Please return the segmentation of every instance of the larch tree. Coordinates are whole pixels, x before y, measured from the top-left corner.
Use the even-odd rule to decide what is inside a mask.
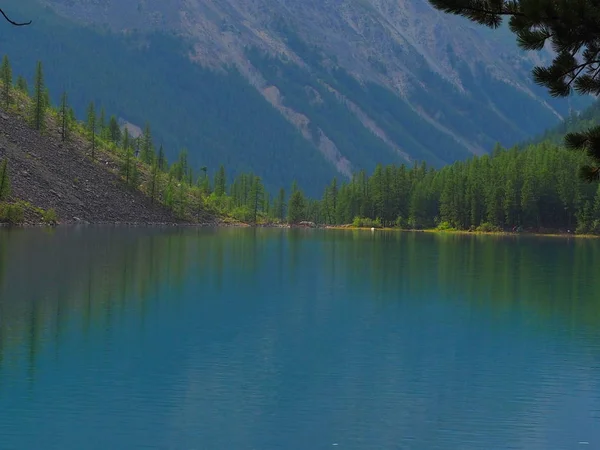
[[[548,42],[557,55],[548,66],[536,66],[532,72],[535,83],[546,88],[553,97],[567,97],[574,91],[583,94],[600,95],[600,3],[595,0],[429,0],[434,7],[444,12],[462,16],[474,22],[497,29],[508,16],[510,31],[516,35],[517,43],[522,49],[529,51],[540,51]],[[583,132],[569,133],[565,136],[565,144],[567,148],[586,152],[593,164],[581,166],[580,175],[587,181],[600,180],[600,126],[595,126]]]
[[[37,130],[42,130],[45,123],[45,114],[47,106],[47,92],[45,86],[42,63],[38,61],[36,68],[35,78],[34,80],[33,97],[31,107],[30,120],[33,126]]]
[[[2,82],[2,102],[5,108],[8,109],[11,101],[10,92],[13,80],[12,77],[12,71],[9,59],[6,54],[3,58],[2,64],[0,67],[0,78]]]

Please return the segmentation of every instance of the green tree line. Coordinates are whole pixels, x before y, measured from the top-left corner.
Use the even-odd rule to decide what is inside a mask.
[[[355,174],[351,180],[332,180],[319,198],[308,198],[293,181],[288,192],[283,186],[274,194],[266,189],[261,177],[253,173],[241,173],[229,181],[224,165],[211,172],[207,166],[192,167],[187,148],[180,149],[177,160],[168,162],[164,148],[155,144],[150,124],[146,123],[142,133],[134,138],[126,128],[119,125],[117,118],[90,102],[85,120],[77,121],[65,91],[57,108],[51,105],[49,93],[45,85],[42,63],[38,63],[31,96],[25,80],[20,76],[13,87],[10,61],[5,56],[0,71],[2,105],[26,115],[32,127],[46,133],[48,120],[53,120],[62,140],[69,140],[76,136],[87,139],[87,155],[95,160],[99,153],[114,160],[124,182],[132,188],[141,190],[154,201],[162,203],[181,218],[201,221],[207,212],[249,223],[286,222],[293,224],[306,221],[327,225],[395,226],[412,229],[435,228],[454,228],[464,230],[548,229],[600,233],[600,191],[596,185],[585,182],[576,175],[588,158],[584,153],[569,151],[551,142],[545,142],[507,149],[497,146],[491,154],[456,163],[437,170],[422,163],[409,167],[405,165],[378,165],[370,175],[363,170]]]
[[[534,231],[545,230],[570,230],[582,233],[600,233],[600,185],[587,183],[577,176],[580,168],[587,160],[586,154],[570,151],[548,141],[523,148],[503,149],[498,145],[491,154],[455,163],[438,170],[428,168],[424,163],[411,166],[378,165],[371,176],[362,171],[354,175],[351,181],[339,184],[335,178],[325,190],[321,199],[306,201],[300,213],[302,219],[332,225],[353,223],[358,226],[397,227],[413,229],[437,228],[489,231],[522,229]]]

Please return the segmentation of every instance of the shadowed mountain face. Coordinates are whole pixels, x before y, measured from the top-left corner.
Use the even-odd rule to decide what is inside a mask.
[[[14,10],[34,17],[38,28],[8,39],[22,43],[40,39],[23,60],[33,59],[37,50],[54,51],[51,84],[66,86],[93,97],[131,123],[150,121],[157,136],[175,152],[181,147],[188,147],[195,163],[213,167],[223,162],[234,172],[251,169],[264,177],[268,185],[278,186],[294,178],[305,187],[321,185],[333,175],[346,176],[359,169],[372,170],[376,163],[405,163],[421,159],[437,166],[487,151],[498,141],[505,145],[516,143],[559,121],[568,111],[569,101],[551,99],[530,81],[530,67],[551,55],[520,53],[507,29],[491,31],[433,10],[426,0],[150,0],[44,0],[45,8],[38,7],[41,0],[26,0]]]

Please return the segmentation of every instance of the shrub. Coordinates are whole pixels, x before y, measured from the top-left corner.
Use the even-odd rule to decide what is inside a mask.
[[[447,221],[443,221],[439,223],[436,229],[439,231],[453,231],[456,229]]]
[[[352,226],[358,228],[380,228],[382,227],[381,220],[378,218],[374,220],[369,218],[367,218],[355,217],[352,223]]]
[[[253,214],[248,207],[235,207],[231,212],[231,216],[237,220],[243,222],[249,222],[253,220]]]
[[[54,208],[51,208],[43,212],[42,217],[43,222],[50,225],[56,225],[58,222],[58,217],[56,212]]]
[[[476,231],[481,232],[498,232],[502,230],[498,227],[490,223],[486,222],[484,222],[479,225],[476,229]]]
[[[12,224],[18,224],[24,222],[24,210],[21,205],[4,203],[0,203],[0,222]]]
[[[409,225],[408,221],[404,218],[399,216],[396,220],[395,222],[395,226],[401,229],[408,229],[409,227]]]

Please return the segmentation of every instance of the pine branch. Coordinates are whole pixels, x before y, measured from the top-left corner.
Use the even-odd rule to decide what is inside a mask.
[[[8,17],[6,13],[0,7],[0,12],[8,22],[14,26],[26,26],[31,24],[32,22],[31,20],[28,22],[19,23],[14,21]]]

